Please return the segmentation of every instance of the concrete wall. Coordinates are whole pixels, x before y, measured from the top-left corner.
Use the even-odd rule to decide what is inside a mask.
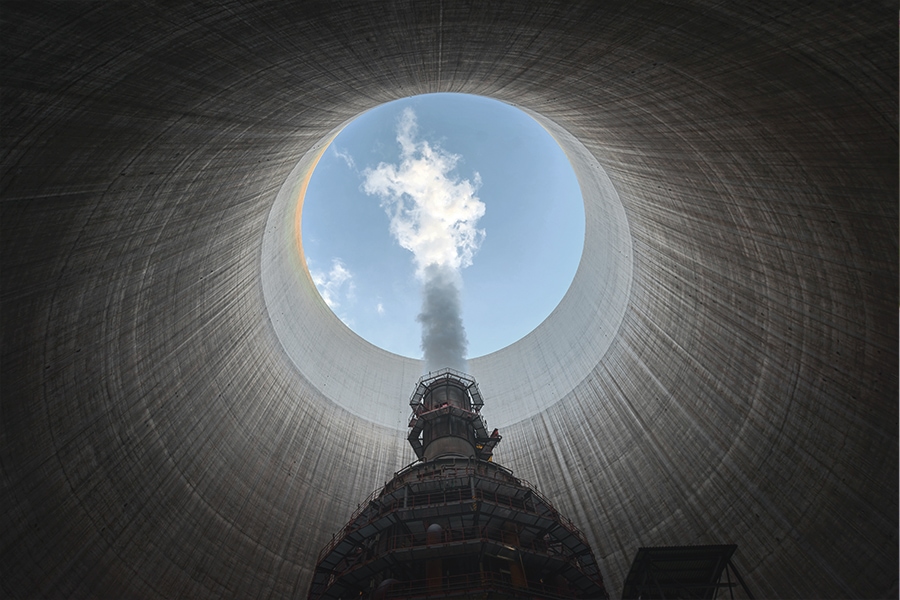
[[[357,392],[391,389],[397,362],[386,356],[386,373],[359,369],[358,358],[377,352],[313,311],[292,316],[301,326],[326,333],[298,341],[304,352],[331,345],[346,357],[324,380],[286,350],[263,290],[264,238],[277,193],[302,157],[345,121],[379,103],[422,92],[457,91],[494,97],[527,109],[571,135],[605,171],[619,198],[631,243],[630,269],[622,284],[604,288],[606,260],[579,271],[576,303],[597,303],[593,294],[622,295],[622,313],[595,336],[565,348],[589,367],[571,370],[552,327],[546,338],[546,385],[535,387],[523,419],[491,414],[491,390],[485,389],[485,415],[507,423],[496,459],[534,483],[589,535],[614,595],[640,545],[735,542],[737,563],[758,597],[876,597],[897,595],[898,199],[896,6],[871,4],[842,8],[798,3],[444,2],[234,2],[201,7],[172,4],[5,2],[2,9],[2,165],[0,215],[2,298],[0,590],[13,597],[283,597],[305,592],[317,553],[367,494],[413,457],[398,426],[361,416],[329,388],[328,377],[352,378]],[[509,379],[518,357],[512,350],[478,376]],[[608,317],[575,312],[561,326]],[[412,392],[413,379],[396,389],[398,405]]]

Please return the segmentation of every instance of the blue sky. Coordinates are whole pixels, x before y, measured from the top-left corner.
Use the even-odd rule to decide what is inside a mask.
[[[431,94],[391,102],[372,109],[352,122],[339,134],[319,162],[310,181],[303,207],[302,237],[308,267],[320,293],[338,317],[363,338],[389,351],[416,358],[422,357],[420,323],[422,277],[408,239],[403,243],[391,231],[391,202],[371,184],[378,173],[398,173],[403,159],[400,141],[413,142],[441,166],[444,187],[462,193],[468,209],[483,203],[483,215],[479,217],[470,210],[467,231],[475,236],[460,267],[463,322],[468,339],[468,358],[483,355],[515,342],[536,327],[558,304],[571,282],[580,259],[584,237],[584,208],[577,181],[568,160],[553,138],[528,115],[506,104],[482,97],[457,94]],[[398,127],[407,122],[406,137],[398,140]]]

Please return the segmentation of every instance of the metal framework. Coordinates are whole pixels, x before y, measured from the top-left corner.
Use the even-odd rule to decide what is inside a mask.
[[[735,586],[739,584],[748,598],[752,600],[753,596],[731,560],[737,545],[707,545],[703,546],[659,547],[643,547],[638,550],[624,584],[622,600],[637,599],[716,599],[720,589],[727,589],[733,600]],[[738,583],[731,581],[732,573]],[[727,582],[721,581],[724,572]]]
[[[450,368],[446,368],[421,377],[409,401],[411,412],[409,419],[409,430],[408,439],[418,459],[424,460],[423,431],[428,423],[449,415],[470,422],[475,435],[475,456],[483,460],[492,460],[493,450],[502,438],[497,430],[488,435],[487,428],[487,420],[479,413],[484,404],[477,382],[468,375]],[[425,403],[426,394],[438,385],[452,382],[464,389],[469,402],[469,410],[451,405],[429,409]]]
[[[308,598],[460,598],[486,594],[493,598],[608,598],[597,563],[585,535],[532,486],[490,460],[492,451],[501,438],[495,430],[490,436],[479,412],[484,404],[474,379],[448,368],[421,378],[411,398],[410,443],[421,459],[397,472],[382,490],[373,491],[319,555]]]

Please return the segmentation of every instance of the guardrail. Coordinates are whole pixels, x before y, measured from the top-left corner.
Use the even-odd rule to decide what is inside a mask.
[[[533,554],[558,557],[589,578],[597,574],[591,572],[587,572],[578,555],[558,541],[545,539],[533,539],[523,541],[518,533],[482,526],[471,526],[460,528],[444,529],[435,538],[424,532],[420,534],[402,534],[380,538],[377,550],[368,554],[362,547],[357,547],[332,569],[334,577],[341,577],[355,570],[371,563],[389,553],[400,550],[404,551],[429,547],[440,547],[477,542],[485,543],[490,542],[502,544],[510,549],[520,550]]]
[[[571,520],[563,515],[531,484],[525,480],[514,478],[509,470],[497,465],[487,467],[471,461],[461,464],[442,465],[440,470],[425,471],[420,481],[456,479],[466,478],[475,475],[485,478],[491,478],[507,483],[517,484],[526,489],[546,507],[546,513],[540,513],[523,500],[477,489],[474,498],[468,488],[452,491],[445,490],[407,495],[405,502],[401,499],[394,499],[390,501],[377,501],[382,490],[375,490],[357,507],[349,521],[320,552],[317,558],[317,565],[343,540],[354,532],[391,512],[423,506],[455,504],[476,501],[487,501],[491,503],[531,514],[545,514],[562,525],[566,530],[588,548],[590,547],[586,537]],[[407,473],[416,467],[422,467],[423,463],[414,463],[395,474],[398,477]],[[497,476],[488,474],[495,469],[500,470],[508,477],[512,477],[512,482]],[[367,509],[372,509],[373,513],[367,520],[357,522]]]
[[[450,593],[461,591],[471,592],[474,596],[478,593],[500,592],[510,597],[527,598],[534,594],[546,599],[561,600],[569,600],[580,597],[574,590],[561,590],[557,587],[544,584],[540,582],[529,581],[527,587],[513,585],[511,579],[495,573],[484,573],[469,575],[445,576],[439,581],[424,579],[395,583],[375,592],[374,597],[380,599],[389,599],[443,597]]]

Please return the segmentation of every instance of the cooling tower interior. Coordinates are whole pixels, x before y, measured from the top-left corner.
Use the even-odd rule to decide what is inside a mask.
[[[0,591],[13,598],[305,598],[318,555],[364,498],[415,458],[406,440],[407,402],[423,366],[363,342],[328,310],[309,277],[296,231],[305,178],[334,133],[360,113],[391,100],[434,92],[460,92],[498,99],[530,113],[554,135],[573,163],[585,199],[585,251],[570,290],[548,320],[519,342],[468,363],[485,399],[482,414],[504,435],[494,459],[533,484],[587,535],[611,595],[617,598],[638,547],[737,543],[734,561],[756,597],[878,598],[898,596],[898,7],[889,3],[733,2],[378,1],[68,2],[6,0],[0,8],[2,80],[0,468],[2,472]]]

